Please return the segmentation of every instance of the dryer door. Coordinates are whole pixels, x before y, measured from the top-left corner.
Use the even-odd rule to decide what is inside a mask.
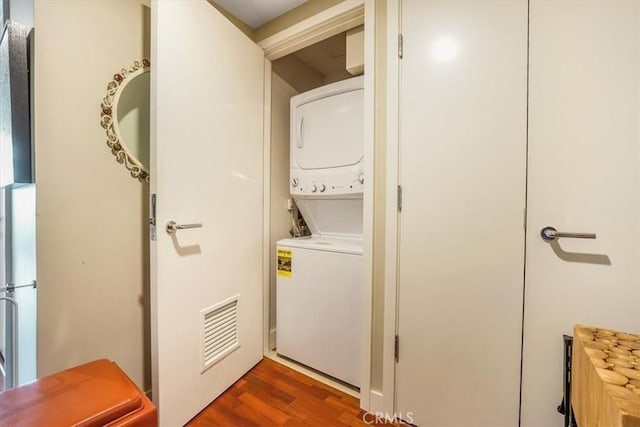
[[[320,169],[356,165],[363,157],[363,89],[358,89],[323,98],[300,105],[296,109],[291,133],[294,140],[292,146],[295,162],[300,169]]]

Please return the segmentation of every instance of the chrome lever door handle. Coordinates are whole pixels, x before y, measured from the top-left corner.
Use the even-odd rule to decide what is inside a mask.
[[[174,221],[172,220],[166,223],[166,232],[169,234],[173,234],[178,230],[190,229],[197,228],[201,228],[203,227],[202,223],[182,224],[178,224]]]
[[[542,229],[540,233],[541,238],[546,241],[553,241],[560,237],[567,238],[595,239],[596,239],[596,233],[583,233],[565,232],[557,231],[554,227],[548,226]]]

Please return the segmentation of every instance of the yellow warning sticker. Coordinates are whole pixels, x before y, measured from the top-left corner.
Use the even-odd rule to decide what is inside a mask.
[[[289,249],[277,249],[277,274],[279,277],[290,278],[292,277],[292,251]]]

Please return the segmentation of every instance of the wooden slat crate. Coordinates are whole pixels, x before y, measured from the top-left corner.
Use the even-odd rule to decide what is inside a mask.
[[[636,335],[607,329],[577,325],[574,329],[571,388],[574,414],[579,427],[640,427],[640,335]]]

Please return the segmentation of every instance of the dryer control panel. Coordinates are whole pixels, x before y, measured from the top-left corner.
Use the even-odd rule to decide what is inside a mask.
[[[291,169],[290,174],[290,193],[293,195],[314,195],[318,196],[329,195],[356,194],[363,193],[365,178],[362,163],[353,167],[342,170],[320,170],[308,171],[310,170]]]

